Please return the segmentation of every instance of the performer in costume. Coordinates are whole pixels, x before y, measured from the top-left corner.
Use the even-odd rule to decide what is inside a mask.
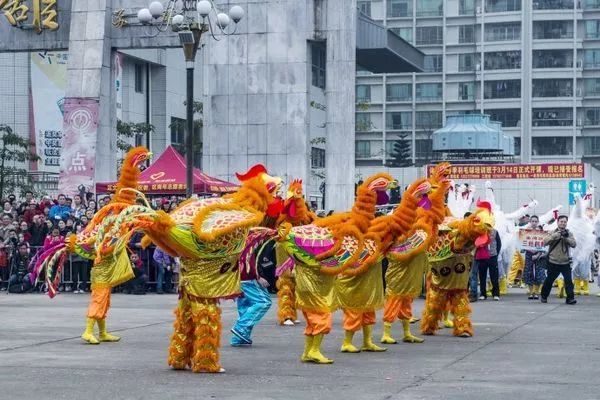
[[[428,255],[432,276],[432,280],[428,290],[421,325],[421,332],[426,335],[433,335],[438,328],[438,324],[447,305],[454,316],[454,336],[471,337],[473,332],[470,316],[471,310],[469,305],[468,292],[469,269],[472,261],[472,246],[478,247],[487,246],[491,240],[489,234],[494,225],[494,221],[489,202],[477,202],[478,209],[464,220],[455,221],[449,221],[446,226],[440,226],[438,239],[429,250]]]
[[[243,249],[250,228],[262,222],[269,207],[281,207],[275,196],[281,185],[281,179],[270,176],[262,165],[256,165],[243,175],[237,175],[242,184],[236,192],[221,198],[189,199],[170,214],[142,206],[132,206],[121,212],[110,232],[103,237],[102,254],[107,257],[115,257],[119,242],[128,242],[130,235],[137,231],[145,232],[144,244],[154,243],[169,254],[180,258],[179,302],[175,311],[176,319],[169,349],[168,364],[175,369],[184,369],[190,365],[193,372],[224,372],[220,365],[219,352],[221,327],[219,299],[237,297],[240,293],[240,273],[238,269],[238,258]]]
[[[541,288],[541,286],[546,278],[545,267],[546,266],[542,265],[544,252],[525,250],[525,265],[523,273],[524,282],[528,287],[528,299],[532,300],[535,299],[539,299]],[[536,215],[531,215],[528,229],[537,230],[543,229],[539,225],[539,217]]]
[[[394,239],[407,233],[414,223],[419,206],[428,203],[427,195],[431,190],[431,185],[424,180],[420,180],[410,186],[406,191],[399,206],[389,215],[379,217],[373,220],[366,235],[366,250],[355,265],[349,267],[339,276],[335,283],[336,304],[343,309],[343,324],[345,332],[345,338],[341,348],[342,352],[356,353],[360,351],[372,351],[377,352],[387,350],[374,344],[372,338],[372,327],[376,322],[375,311],[384,305],[384,295],[382,275],[382,256],[392,244]],[[362,328],[363,334],[363,345],[360,350],[352,344],[354,333]]]
[[[374,217],[378,191],[384,191],[396,183],[388,174],[379,174],[369,178],[358,188],[356,201],[351,211],[334,215],[316,220],[313,224],[291,228],[289,225],[284,224],[280,229],[279,251],[284,251],[290,258],[279,267],[280,271],[293,267],[296,274],[296,305],[302,311],[307,323],[304,333],[306,337],[305,347],[301,361],[328,364],[334,361],[323,356],[320,349],[323,337],[331,331],[332,317],[331,312],[335,309],[333,288],[336,275],[341,273],[350,266],[355,264],[366,249],[365,236]]]
[[[86,328],[81,338],[89,344],[97,344],[101,342],[114,342],[121,339],[117,336],[109,334],[106,329],[106,318],[110,304],[110,296],[112,288],[133,278],[133,273],[127,253],[125,244],[120,244],[118,256],[114,258],[103,258],[98,254],[99,244],[98,238],[111,228],[119,213],[136,202],[136,189],[140,172],[139,166],[153,155],[144,147],[137,147],[132,149],[127,153],[122,166],[114,197],[111,202],[100,209],[82,232],[70,236],[64,244],[58,244],[40,254],[33,260],[35,273],[31,276],[37,277],[45,270],[46,281],[49,289],[48,293],[51,298],[55,296],[60,279],[60,271],[69,253],[75,253],[84,258],[94,260],[91,272],[91,297],[87,315]],[[99,330],[98,338],[94,334],[94,327],[97,323]],[[52,269],[56,269],[54,281],[49,278],[53,276]]]
[[[288,188],[286,201],[282,212],[277,220],[277,226],[287,222],[292,226],[309,225],[318,218],[306,205],[303,192],[302,180],[293,180]],[[291,326],[298,322],[297,317],[295,291],[295,282],[294,271],[287,269],[277,278],[278,314],[278,321],[280,325]]]
[[[389,263],[385,278],[386,284],[385,306],[383,315],[384,329],[381,342],[387,344],[393,344],[397,343],[391,332],[393,322],[399,319],[402,323],[404,334],[403,341],[409,343],[422,343],[423,339],[413,335],[410,330],[410,324],[413,319],[412,308],[413,300],[421,294],[423,286],[423,279],[429,268],[427,250],[437,238],[438,225],[442,223],[447,213],[445,198],[450,186],[450,182],[446,177],[450,170],[450,164],[444,163],[437,166],[433,172],[430,180],[434,188],[432,195],[423,199],[428,202],[417,210],[417,220],[411,232],[404,237],[398,238],[386,254]]]

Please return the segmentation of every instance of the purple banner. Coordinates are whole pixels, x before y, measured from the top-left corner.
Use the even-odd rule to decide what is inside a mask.
[[[93,186],[95,175],[95,159],[99,112],[99,101],[94,99],[67,98],[64,105],[63,138],[63,146],[60,165],[59,191],[68,195],[72,195],[79,192],[82,185],[89,191],[93,191]]]

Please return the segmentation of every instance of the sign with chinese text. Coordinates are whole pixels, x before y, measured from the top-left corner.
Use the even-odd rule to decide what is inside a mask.
[[[94,99],[67,98],[64,105],[63,150],[61,155],[59,185],[59,191],[66,194],[80,193],[82,185],[89,191],[93,191],[93,183],[95,176],[95,157],[99,112],[99,101]]]
[[[17,28],[32,29],[39,33],[46,29],[55,31],[59,29],[59,24],[57,18],[57,0],[0,0],[0,8],[9,24]]]
[[[569,180],[569,205],[576,205],[576,197],[582,197],[586,195],[587,185],[586,180]]]
[[[544,240],[550,233],[540,230],[524,229],[520,229],[518,237],[521,250],[538,251],[547,251],[547,248],[544,244]]]
[[[560,164],[555,164],[456,164],[451,167],[450,179],[458,180],[517,179],[551,179],[574,178],[584,178],[584,165],[581,163],[574,163]],[[427,174],[429,177],[434,166],[430,164],[427,168]]]
[[[31,90],[33,123],[31,127],[36,145],[36,151],[40,159],[38,163],[38,170],[41,171],[58,173],[60,169],[60,158],[62,146],[64,99],[66,89],[68,52],[35,52],[30,54],[31,62]]]
[[[116,109],[115,111],[117,120],[122,120],[123,91],[123,55],[116,51],[114,55],[113,66],[115,97],[115,105]]]

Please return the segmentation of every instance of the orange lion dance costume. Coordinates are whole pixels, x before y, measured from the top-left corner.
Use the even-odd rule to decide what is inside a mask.
[[[423,180],[419,180],[410,186],[406,191],[399,206],[389,215],[379,217],[373,220],[368,230],[365,241],[366,248],[358,262],[341,273],[335,283],[337,305],[343,309],[343,326],[346,334],[340,352],[356,353],[363,351],[379,352],[387,350],[374,344],[372,338],[372,328],[376,321],[375,311],[383,307],[384,303],[384,296],[381,257],[388,250],[395,238],[403,235],[409,231],[414,222],[421,200],[426,198],[431,189],[431,185]],[[362,328],[363,334],[363,346],[359,349],[352,344],[354,333]]]
[[[278,250],[286,253],[289,258],[278,269],[283,270],[293,267],[296,274],[296,304],[302,311],[307,323],[304,333],[306,337],[304,351],[301,357],[301,361],[323,364],[330,364],[334,361],[321,354],[321,344],[324,336],[330,332],[332,325],[332,311],[336,308],[334,296],[334,285],[336,276],[357,262],[366,249],[365,235],[375,215],[377,191],[386,190],[396,182],[387,174],[380,174],[369,178],[358,189],[358,195],[351,211],[319,219],[312,224],[292,228],[285,224],[280,228],[279,235],[280,239]]]
[[[448,308],[454,316],[454,326],[453,335],[463,337],[472,337],[474,332],[470,318],[471,309],[468,298],[468,283],[472,260],[472,251],[474,247],[486,246],[491,239],[489,234],[494,226],[494,220],[489,203],[479,201],[475,212],[463,220],[450,220],[444,225],[440,226],[438,238],[428,251],[428,255],[431,271],[431,283],[428,289],[421,324],[421,332],[426,335],[434,335],[438,327],[438,323],[442,320],[444,311]]]
[[[279,205],[275,196],[281,185],[281,179],[270,176],[262,165],[256,165],[245,174],[237,176],[243,185],[234,193],[221,198],[189,199],[170,214],[143,206],[132,206],[122,211],[109,232],[103,237],[103,248],[106,256],[115,256],[120,250],[120,243],[127,242],[133,232],[140,230],[146,234],[145,243],[153,242],[170,255],[181,257],[180,281],[180,298],[175,313],[176,319],[169,349],[168,364],[175,369],[184,369],[190,365],[193,372],[224,372],[220,365],[219,354],[221,326],[219,299],[237,297],[240,293],[240,274],[238,268],[238,259],[243,249],[250,228],[260,225],[272,204]]]
[[[423,339],[414,336],[410,331],[410,322],[413,317],[412,310],[413,300],[421,294],[424,275],[428,271],[429,263],[427,257],[427,250],[433,242],[437,240],[438,226],[443,222],[446,212],[445,198],[450,186],[447,176],[450,171],[450,165],[444,162],[435,168],[429,181],[434,192],[421,200],[417,212],[417,219],[410,232],[404,237],[399,238],[391,247],[387,253],[389,263],[386,273],[386,297],[383,317],[384,325],[384,331],[380,342],[386,344],[397,344],[391,333],[392,325],[398,318],[402,323],[404,334],[403,341],[409,343],[422,343]]]
[[[112,227],[119,213],[134,204],[138,193],[136,189],[140,173],[139,166],[153,155],[144,147],[135,147],[128,152],[124,160],[117,185],[115,195],[110,203],[101,208],[82,232],[68,237],[66,243],[47,249],[36,259],[34,275],[38,276],[41,271],[45,269],[49,296],[54,298],[60,279],[60,271],[69,253],[75,253],[86,259],[95,260],[91,272],[91,297],[87,315],[86,328],[81,338],[89,344],[97,344],[101,342],[115,342],[121,339],[117,336],[109,334],[106,329],[106,318],[110,305],[111,289],[134,277],[128,256],[125,250],[125,244],[121,244],[121,252],[118,257],[105,258],[98,253],[100,243],[99,239]],[[99,330],[99,337],[94,336],[94,327],[97,323]],[[52,271],[56,267],[55,279],[51,282]]]
[[[308,225],[318,218],[306,205],[303,192],[302,180],[293,180],[288,187],[287,196],[282,213],[277,220],[277,227],[283,223],[288,223],[292,226]],[[287,269],[283,271],[277,280],[278,314],[278,321],[280,325],[293,326],[297,320],[297,316],[295,292],[295,278],[292,270]]]

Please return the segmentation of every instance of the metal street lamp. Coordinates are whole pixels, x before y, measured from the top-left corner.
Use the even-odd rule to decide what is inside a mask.
[[[186,61],[186,137],[185,141],[186,155],[186,195],[190,198],[193,194],[194,125],[193,114],[193,107],[194,103],[193,94],[195,58],[203,33],[209,32],[214,40],[221,40],[215,35],[215,31],[224,35],[231,35],[236,33],[238,24],[244,16],[243,7],[237,6],[230,7],[229,14],[220,11],[211,0],[192,1],[188,0],[169,0],[166,7],[159,1],[152,1],[147,8],[143,8],[136,13],[137,24],[157,28],[153,34],[149,32],[148,36],[154,37],[171,27],[172,31],[178,33]],[[133,24],[127,20],[133,15],[127,14],[122,9],[114,11],[113,18],[113,25],[120,27]],[[227,30],[233,20],[233,30]]]

